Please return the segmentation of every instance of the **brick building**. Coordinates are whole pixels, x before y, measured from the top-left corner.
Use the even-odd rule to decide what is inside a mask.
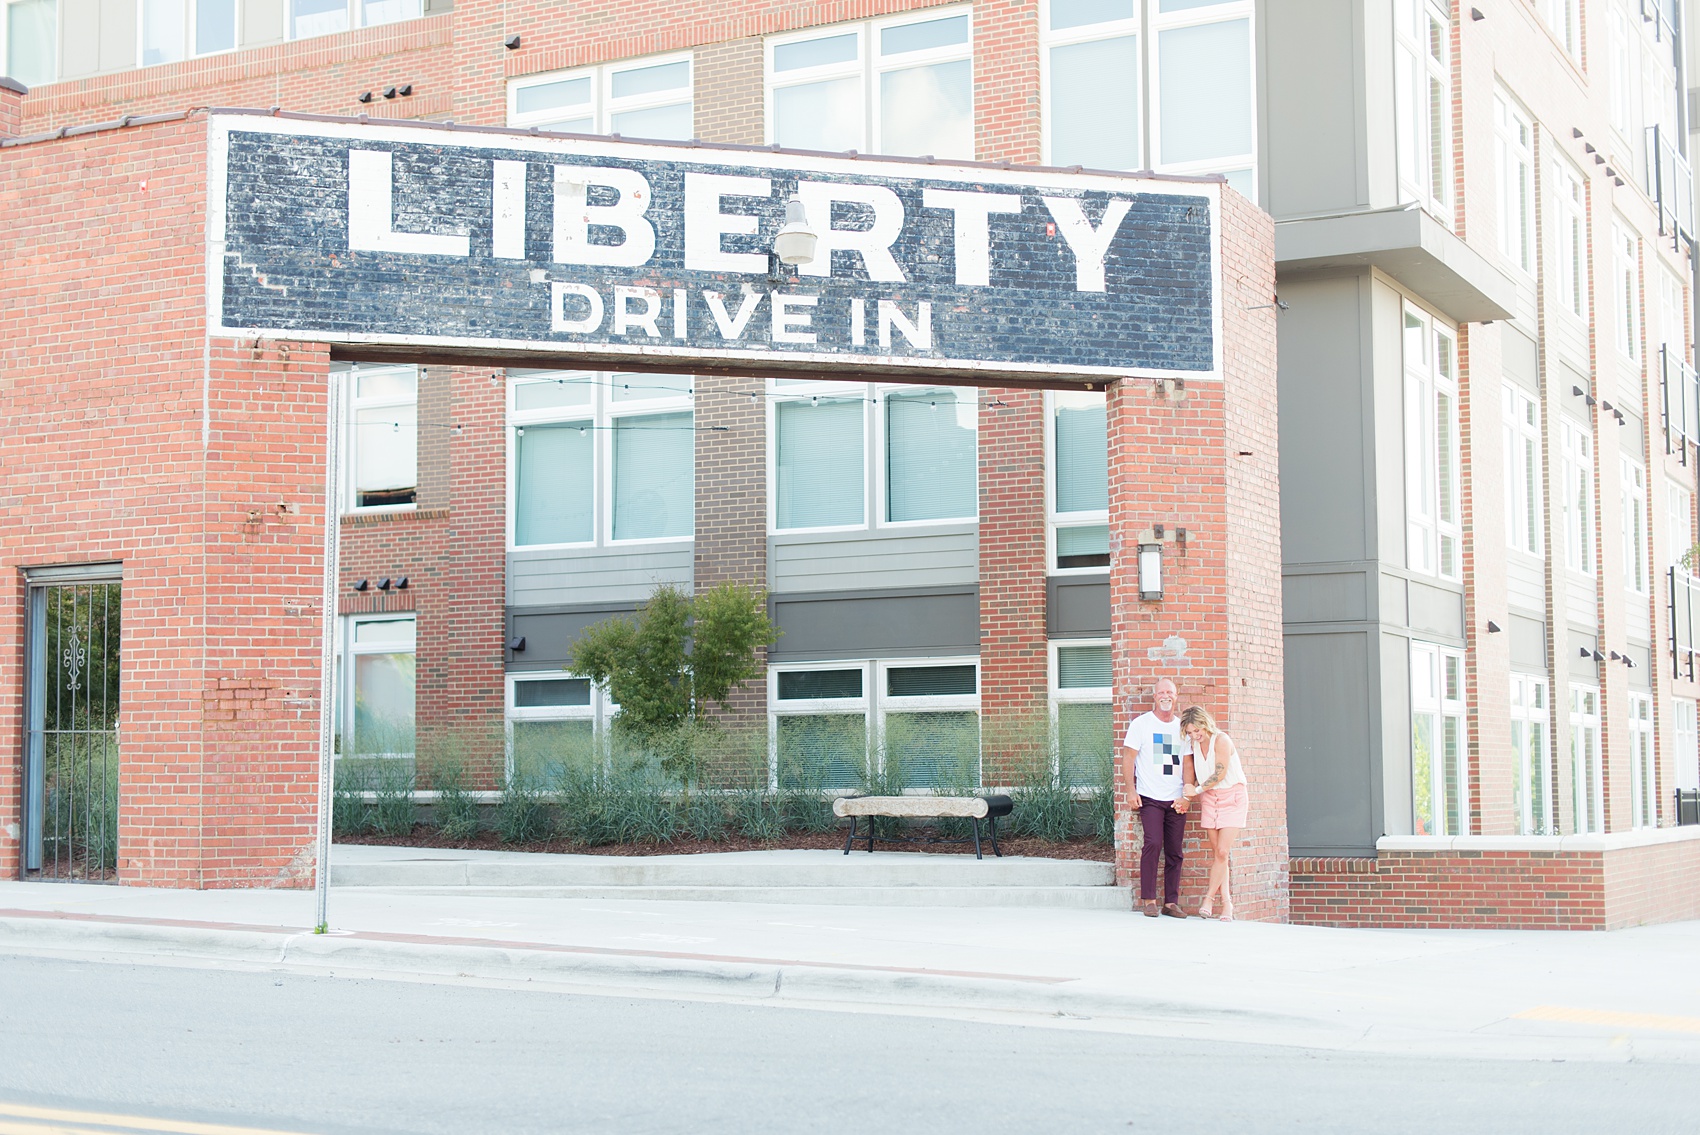
[[[1382,924],[1599,926],[1696,913],[1700,845],[1675,825],[1677,791],[1698,781],[1689,566],[1700,433],[1691,346],[1692,214],[1673,6],[1606,0],[1486,0],[1477,7],[1394,0],[736,4],[698,8],[237,0],[9,0],[0,61],[29,91],[0,96],[0,134],[10,133],[0,200],[58,207],[33,228],[7,224],[11,261],[36,270],[27,304],[7,304],[8,397],[21,411],[7,486],[30,532],[6,554],[21,569],[122,561],[126,643],[159,617],[163,634],[125,657],[125,784],[160,786],[120,823],[121,876],[209,885],[300,876],[311,817],[280,805],[275,823],[242,823],[312,777],[315,447],[305,439],[253,485],[228,466],[266,443],[265,414],[307,439],[326,375],[343,375],[353,474],[343,490],[340,679],[348,702],[404,705],[420,739],[447,725],[518,732],[606,718],[595,691],[559,685],[560,663],[577,631],[666,583],[748,580],[768,589],[781,627],[768,683],[739,704],[771,719],[777,748],[814,718],[855,718],[877,732],[892,715],[1053,714],[1079,770],[1107,746],[1107,722],[1165,670],[1258,756],[1246,884],[1272,918],[1294,919]],[[1222,307],[1225,383],[1162,399],[1130,381],[1098,392],[989,388],[941,427],[933,388],[701,375],[633,380],[614,366],[566,375],[549,359],[413,358],[304,341],[207,339],[195,324],[197,250],[175,226],[196,215],[195,118],[141,124],[208,105],[403,120],[1226,177]],[[1129,549],[1152,521],[1196,533],[1162,604],[1110,600],[1137,592]],[[688,415],[694,444],[646,449],[640,499],[624,494],[614,437]],[[27,612],[37,572],[7,609],[0,695],[21,717]],[[118,301],[188,321],[146,347],[93,313]],[[534,488],[531,464],[576,469],[594,504],[573,513]],[[167,432],[125,463],[134,486],[92,474],[152,413]],[[64,343],[135,400],[94,397],[65,378]],[[260,616],[276,622],[277,649],[252,657],[236,643]],[[1281,306],[1260,267],[1267,232],[1248,201],[1272,214]],[[85,455],[52,448],[60,478],[38,456],[70,419]],[[257,755],[256,719],[301,736]],[[1279,333],[1279,406],[1258,382]],[[0,779],[0,806],[16,815],[17,781]],[[177,302],[155,282],[178,262]],[[227,430],[221,398],[252,416]],[[21,355],[19,327],[50,336]]]

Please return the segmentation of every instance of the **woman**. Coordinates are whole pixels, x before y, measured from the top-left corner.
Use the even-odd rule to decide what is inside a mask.
[[[1198,912],[1204,918],[1212,917],[1214,897],[1221,891],[1221,921],[1232,921],[1233,909],[1229,876],[1231,850],[1248,819],[1248,791],[1237,748],[1226,734],[1220,732],[1213,718],[1202,706],[1188,707],[1181,716],[1181,727],[1191,742],[1196,785],[1188,785],[1184,792],[1201,798],[1201,825],[1209,841],[1212,857],[1205,896]]]

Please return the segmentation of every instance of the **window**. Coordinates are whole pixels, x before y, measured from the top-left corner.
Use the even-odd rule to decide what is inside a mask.
[[[1413,642],[1411,646],[1412,720],[1413,835],[1469,835],[1468,794],[1465,769],[1466,751],[1464,728],[1463,657],[1461,651]]]
[[[1648,592],[1647,508],[1646,472],[1644,466],[1625,456],[1621,461],[1621,487],[1620,500],[1622,516],[1624,565],[1626,587],[1633,592],[1644,596]]]
[[[1613,337],[1619,352],[1632,360],[1639,358],[1639,331],[1640,309],[1638,253],[1640,244],[1633,230],[1619,220],[1613,219],[1613,295],[1616,314],[1613,331]]]
[[[415,367],[353,364],[346,368],[345,454],[343,461],[346,489],[343,508],[351,510],[413,508],[417,502],[418,373]]]
[[[345,616],[337,661],[336,751],[343,757],[412,757],[414,749],[415,721],[415,620],[413,615]]]
[[[1042,11],[1044,90],[1044,162],[1052,165],[1117,170],[1134,170],[1142,165],[1140,29],[1139,0],[1048,0]]]
[[[1502,411],[1507,497],[1506,513],[1508,547],[1534,555],[1544,555],[1544,539],[1542,533],[1542,444],[1538,403],[1534,398],[1515,385],[1508,384],[1503,388]]]
[[[351,28],[376,26],[422,16],[422,0],[291,0],[289,11],[288,39],[298,39],[341,32]]]
[[[1536,0],[1541,17],[1565,51],[1575,59],[1581,59],[1581,39],[1579,5],[1580,0]]]
[[[1108,642],[1070,641],[1051,645],[1051,695],[1053,716],[1056,724],[1057,772],[1061,784],[1067,787],[1090,787],[1107,783],[1114,754],[1111,647]]]
[[[1661,264],[1657,273],[1659,285],[1660,339],[1677,360],[1687,360],[1689,338],[1684,309],[1684,282],[1673,272]]]
[[[1639,83],[1635,65],[1639,60],[1636,41],[1631,35],[1629,21],[1620,0],[1612,0],[1606,11],[1610,60],[1609,75],[1610,90],[1609,113],[1612,126],[1625,139],[1634,138],[1634,120],[1632,112]]]
[[[1599,691],[1597,687],[1573,684],[1570,688],[1570,748],[1572,772],[1572,802],[1575,833],[1603,832],[1603,786],[1600,750]]]
[[[1576,423],[1566,419],[1562,427],[1561,449],[1562,473],[1559,491],[1563,523],[1565,566],[1571,570],[1592,576],[1594,570],[1594,471],[1591,432]]]
[[[1695,543],[1694,530],[1694,497],[1692,492],[1681,485],[1667,482],[1667,518],[1669,542],[1669,566],[1682,566]]]
[[[1514,797],[1519,835],[1547,835],[1558,833],[1553,818],[1551,792],[1552,772],[1548,746],[1549,728],[1548,685],[1544,677],[1513,673],[1511,677],[1511,729],[1515,780]]]
[[[5,6],[6,28],[6,74],[29,88],[53,82],[57,75],[58,43],[58,17],[56,0],[18,0]]]
[[[1653,738],[1654,728],[1651,696],[1630,692],[1627,701],[1629,716],[1628,726],[1631,767],[1632,826],[1637,828],[1656,827],[1658,823],[1658,785]]]
[[[1700,726],[1697,722],[1697,703],[1689,699],[1673,699],[1675,726],[1675,749],[1673,762],[1675,773],[1675,788],[1686,791],[1700,789]]]
[[[691,380],[686,376],[510,370],[511,546],[584,545],[694,538],[694,472],[695,438]]]
[[[937,389],[804,380],[772,380],[772,524],[775,531],[834,529],[977,519],[978,509],[978,391],[966,387]],[[880,502],[871,522],[867,501]]]
[[[887,789],[970,789],[980,785],[978,665],[976,658],[974,659],[821,662],[769,668],[769,701],[774,749],[773,781],[781,786],[826,789],[878,786]]]
[[[605,690],[588,679],[552,671],[533,674],[509,674],[507,680],[507,716],[510,754],[507,775],[535,775],[550,764],[578,765],[602,756],[598,739],[607,736],[607,727],[619,708],[607,698]]]
[[[1529,119],[1504,93],[1496,93],[1494,102],[1498,205],[1499,250],[1505,261],[1528,273],[1534,272],[1534,201],[1532,127]]]
[[[685,54],[529,76],[511,81],[508,86],[508,126],[533,127],[578,133],[617,133],[623,136],[658,139],[687,140],[694,137],[692,56]]]
[[[875,21],[841,24],[766,41],[767,140],[791,148],[966,159],[975,157],[970,10],[949,8]]]
[[[1555,158],[1551,165],[1551,191],[1548,198],[1552,202],[1556,291],[1555,298],[1559,307],[1577,316],[1586,316],[1585,290],[1586,278],[1586,239],[1584,227],[1584,194],[1581,176],[1563,159]]]
[[[1407,308],[1405,318],[1406,466],[1408,525],[1407,567],[1447,579],[1458,579],[1461,571],[1458,467],[1459,433],[1453,333],[1414,308]]]
[[[1451,164],[1450,125],[1450,22],[1445,10],[1424,0],[1395,0],[1395,103],[1397,119],[1396,148],[1400,186],[1404,201],[1415,201],[1449,223]]]
[[[1158,0],[1151,16],[1151,93],[1153,145],[1156,169],[1178,173],[1221,172],[1238,192],[1255,201],[1255,131],[1252,21],[1253,5],[1245,0],[1218,3],[1211,0]]]
[[[1049,394],[1050,428],[1048,436],[1051,465],[1051,564],[1054,570],[1099,570],[1109,567],[1109,554],[1106,399],[1104,393],[1055,391]]]

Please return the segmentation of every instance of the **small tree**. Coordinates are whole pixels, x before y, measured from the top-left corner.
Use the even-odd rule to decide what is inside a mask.
[[[614,725],[644,741],[655,741],[684,727],[701,723],[712,702],[723,709],[734,686],[760,674],[758,651],[776,641],[780,633],[767,617],[765,592],[729,581],[691,598],[672,585],[661,585],[637,613],[637,619],[612,618],[587,628],[571,651],[570,670],[605,685],[611,698],[621,706]]]

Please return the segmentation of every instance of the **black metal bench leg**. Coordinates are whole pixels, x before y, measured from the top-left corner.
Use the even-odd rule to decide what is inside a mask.
[[[874,847],[876,820],[875,816],[867,816],[867,850],[870,854],[874,852]]]
[[[996,816],[989,817],[990,839],[995,856],[1001,857],[1001,851],[998,847],[996,825]]]
[[[975,849],[976,859],[982,859],[980,833],[980,821],[979,817],[972,817],[972,823]]]
[[[856,816],[851,816],[851,824],[848,830],[845,842],[844,851],[844,855],[849,856],[855,836],[858,820]]]

